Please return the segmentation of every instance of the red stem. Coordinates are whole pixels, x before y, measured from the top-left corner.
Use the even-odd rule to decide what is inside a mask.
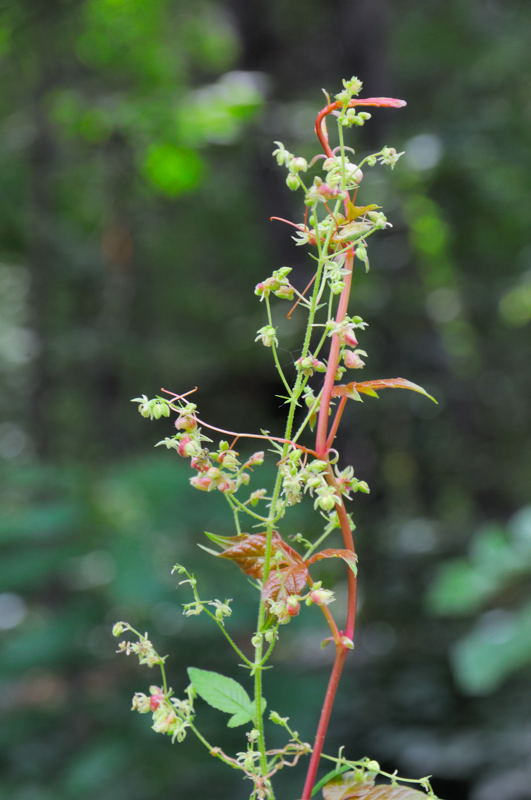
[[[326,446],[328,452],[332,446],[334,440],[337,433],[338,428],[341,421],[348,397],[345,395],[341,397],[341,398],[337,408],[333,423],[329,431]]]
[[[342,397],[329,433],[328,429],[330,404],[338,363],[341,343],[338,334],[333,334],[320,404],[315,449],[319,457],[328,462],[327,479],[328,484],[337,489],[334,473],[328,459],[328,454],[338,429],[347,399]],[[323,704],[301,800],[310,800],[317,775],[320,760],[341,675],[349,648],[342,641],[336,644],[336,653]],[[357,579],[350,568],[347,573],[348,587],[347,614],[345,636],[353,642],[356,618],[357,588]],[[342,102],[338,101],[328,105],[318,113],[315,124],[315,131],[327,157],[334,157],[329,145],[324,122],[327,115],[343,107]],[[354,255],[354,249],[348,252],[345,264],[347,271],[344,288],[339,301],[336,322],[341,322],[346,314],[350,296]],[[336,507],[345,548],[355,553],[353,537],[345,506],[342,498]],[[368,106],[399,107],[406,105],[405,101],[393,98],[370,98],[358,100],[351,100],[348,106],[353,107],[360,105]]]
[[[336,655],[322,708],[312,753],[301,800],[310,800],[313,787],[316,779],[320,757],[328,728],[337,690],[343,669],[348,649],[342,645],[338,645],[336,649]]]
[[[321,459],[326,460],[327,454],[327,437],[330,403],[338,365],[341,342],[338,334],[333,334],[329,353],[327,369],[324,381],[319,411],[315,449]],[[342,322],[346,315],[350,296],[354,255],[352,250],[347,253],[345,264],[345,285],[341,295],[336,316],[336,323]]]

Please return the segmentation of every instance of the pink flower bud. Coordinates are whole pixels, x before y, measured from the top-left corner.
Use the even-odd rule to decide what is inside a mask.
[[[343,361],[346,367],[350,369],[359,369],[365,366],[365,363],[357,352],[352,350],[345,350],[343,354]]]
[[[341,190],[336,187],[331,187],[328,183],[324,183],[319,186],[317,190],[320,195],[326,200],[332,199],[336,197]]]
[[[352,329],[348,329],[344,331],[342,338],[345,344],[347,344],[353,347],[357,347],[358,343],[357,339]]]
[[[253,453],[244,466],[249,467],[262,464],[264,460],[264,451],[258,451]]]
[[[151,711],[155,711],[159,707],[164,700],[164,695],[163,691],[161,687],[154,685],[149,686],[150,695],[150,699],[149,697]]]
[[[190,482],[193,487],[203,491],[210,491],[213,487],[213,483],[211,479],[206,475],[198,475],[191,478]]]
[[[209,470],[211,466],[210,462],[206,456],[198,456],[196,457],[192,457],[190,463],[191,467],[196,470],[200,472],[205,472]]]
[[[197,420],[194,415],[186,414],[180,414],[176,419],[174,425],[179,430],[193,431],[197,426]]]
[[[225,493],[230,493],[235,491],[236,487],[235,482],[230,479],[221,479],[217,485],[218,491]]]
[[[299,599],[295,596],[289,596],[286,600],[286,610],[289,616],[294,617],[298,615],[300,611],[300,604]]]
[[[190,454],[189,450],[189,446],[192,442],[191,436],[183,436],[180,440],[177,449],[178,454],[183,457],[188,457]]]
[[[310,592],[310,598],[312,602],[319,606],[324,605],[330,604],[333,600],[333,592],[325,589],[315,589]]]

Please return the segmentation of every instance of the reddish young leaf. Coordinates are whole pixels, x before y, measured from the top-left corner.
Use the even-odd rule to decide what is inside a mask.
[[[324,800],[426,800],[426,794],[405,786],[375,785],[372,780],[360,783],[355,772],[347,772],[336,778],[324,786],[322,791]]]
[[[266,547],[266,535],[262,533],[250,534],[245,533],[232,537],[220,537],[210,534],[209,538],[224,549],[217,555],[235,562],[243,572],[253,578],[262,579]],[[273,562],[281,571],[299,564],[304,565],[301,556],[281,538],[276,531],[272,534],[271,557]]]
[[[323,559],[331,558],[335,557],[343,559],[356,575],[357,573],[357,555],[348,549],[330,548],[332,549],[326,549],[316,553],[309,558],[306,562],[309,565]]]
[[[381,379],[363,382],[352,382],[347,384],[334,386],[332,396],[348,396],[357,392],[377,397],[376,390],[388,388],[397,388],[408,389],[422,394],[436,403],[439,402],[420,386],[406,379],[398,377],[389,379]]]
[[[262,594],[264,599],[271,600],[281,600],[291,595],[298,595],[305,587],[308,577],[308,569],[304,561],[299,561],[301,562],[281,568],[274,567],[270,573],[263,587]]]

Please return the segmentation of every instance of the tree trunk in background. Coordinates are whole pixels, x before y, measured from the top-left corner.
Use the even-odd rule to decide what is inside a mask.
[[[29,181],[28,244],[27,254],[30,279],[29,310],[29,323],[36,340],[36,352],[30,381],[29,402],[29,430],[35,451],[39,457],[44,458],[52,453],[52,443],[54,439],[54,415],[52,411],[56,387],[56,372],[54,368],[54,330],[61,325],[55,325],[53,303],[55,284],[57,280],[59,259],[55,204],[55,184],[58,156],[57,138],[50,123],[47,102],[50,92],[56,87],[58,78],[57,51],[51,44],[57,36],[57,7],[52,3],[48,4],[37,1],[28,3],[28,35],[34,55],[32,74],[33,88],[30,95],[29,112],[33,129],[28,161]]]
[[[120,422],[126,390],[124,383],[126,366],[122,362],[122,356],[131,350],[126,339],[134,333],[131,313],[135,290],[134,269],[134,233],[133,212],[131,206],[132,190],[131,181],[135,171],[132,155],[125,136],[116,131],[105,144],[103,153],[105,182],[104,186],[106,213],[101,243],[103,266],[100,313],[97,322],[99,349],[99,357],[94,365],[95,380],[92,389],[96,414],[95,424],[101,429],[103,446],[115,452],[123,441],[123,427]]]

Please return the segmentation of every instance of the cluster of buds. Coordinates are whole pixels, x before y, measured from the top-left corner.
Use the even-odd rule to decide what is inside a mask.
[[[342,102],[344,105],[348,105],[349,101],[355,96],[359,95],[363,87],[363,84],[361,80],[355,76],[353,76],[349,79],[342,79],[343,89],[335,95],[335,100]]]
[[[113,636],[117,637],[128,631],[132,631],[137,637],[137,641],[121,641],[118,646],[117,652],[129,655],[137,655],[140,665],[145,665],[151,668],[157,665],[163,665],[165,658],[160,656],[155,650],[150,640],[148,639],[147,634],[142,635],[132,629],[127,622],[116,622],[112,630]]]
[[[397,152],[396,148],[385,146],[380,152],[369,156],[365,160],[369,166],[375,166],[377,162],[383,165],[390,166],[392,170],[404,152]]]
[[[170,691],[166,694],[160,686],[149,686],[149,695],[138,692],[133,696],[131,709],[141,714],[152,713],[152,728],[155,732],[172,736],[172,741],[182,742],[186,735],[186,730],[191,724],[193,717],[193,706],[190,698],[183,700],[171,697]]]
[[[323,588],[321,582],[312,583],[310,590],[304,595],[298,595],[292,594],[280,599],[268,601],[268,609],[271,615],[277,618],[278,624],[283,625],[289,623],[290,620],[299,615],[303,601],[308,606],[312,605],[323,606],[330,605],[335,599],[334,592]]]
[[[250,480],[250,469],[263,463],[264,457],[264,451],[255,452],[243,465],[239,460],[237,451],[230,448],[228,442],[222,441],[217,452],[202,452],[199,457],[192,457],[191,466],[198,470],[197,475],[190,479],[191,485],[200,490],[209,492],[217,490],[223,493],[234,493],[243,485],[247,485]]]
[[[367,215],[371,222],[373,229],[384,229],[387,227],[392,227],[392,223],[389,222],[386,216],[383,212],[379,211],[369,211]]]
[[[323,168],[327,175],[326,181],[329,186],[336,187],[340,187],[344,190],[357,188],[363,179],[363,173],[359,166],[348,159],[337,156],[333,156],[325,160],[323,164]]]
[[[283,600],[268,600],[268,608],[271,615],[277,618],[278,624],[283,625],[289,623],[291,619],[299,615],[301,606],[301,600],[304,599],[297,595],[290,595]]]
[[[342,190],[336,185],[331,185],[323,180],[320,176],[315,176],[312,184],[307,191],[305,197],[305,204],[308,206],[312,206],[320,202],[325,203],[331,200],[346,198],[346,192]]]
[[[326,262],[324,266],[325,276],[332,294],[335,295],[341,294],[345,286],[345,277],[347,272],[344,268],[345,258],[345,254],[341,254]]]
[[[270,277],[257,284],[255,288],[255,295],[259,296],[261,301],[266,298],[272,293],[278,298],[283,299],[292,300],[294,296],[295,290],[287,278],[292,269],[289,267],[283,267],[274,271]]]
[[[288,169],[288,174],[286,178],[286,184],[290,190],[295,191],[301,186],[301,181],[298,173],[306,172],[308,168],[308,164],[305,158],[296,156],[289,152],[281,142],[276,141],[277,148],[272,152],[279,166],[286,166]]]
[[[355,477],[353,467],[349,465],[342,470],[335,468],[335,481],[338,491],[349,499],[351,499],[350,495],[351,491],[355,493],[360,492],[366,494],[370,493],[370,489],[368,485],[365,481],[359,480]]]
[[[205,447],[203,443],[212,441],[202,434],[196,414],[197,407],[192,403],[181,404],[175,423],[178,433],[157,443],[174,450],[182,457],[190,459],[190,464],[197,474],[190,479],[191,485],[199,490],[209,492],[214,490],[231,494],[235,492],[243,485],[248,485],[251,476],[248,470],[264,462],[264,451],[255,452],[243,465],[239,459],[239,454],[225,441],[220,442],[218,451],[212,451]]]
[[[328,336],[337,335],[341,344],[356,347],[358,342],[355,332],[356,329],[364,330],[368,325],[360,316],[346,316],[339,322],[330,319],[326,324],[326,327]]]
[[[315,459],[301,466],[300,461],[300,451],[294,451],[280,467],[282,478],[282,492],[286,503],[289,507],[302,501],[303,493],[308,492],[314,499],[314,507],[326,513],[333,511],[340,498],[333,486],[329,485],[324,474],[327,469],[327,462]]]
[[[372,116],[369,112],[356,112],[354,108],[348,108],[339,114],[339,123],[345,127],[356,126],[363,126]]]
[[[158,420],[162,417],[169,417],[171,411],[170,406],[164,398],[157,397],[157,398],[150,399],[145,395],[141,395],[143,396],[132,399],[131,402],[138,403],[138,410],[141,416],[145,418]]]
[[[326,372],[326,364],[322,361],[311,355],[309,355],[303,358],[300,358],[295,361],[295,366],[304,376],[311,377],[316,371],[321,373]]]

